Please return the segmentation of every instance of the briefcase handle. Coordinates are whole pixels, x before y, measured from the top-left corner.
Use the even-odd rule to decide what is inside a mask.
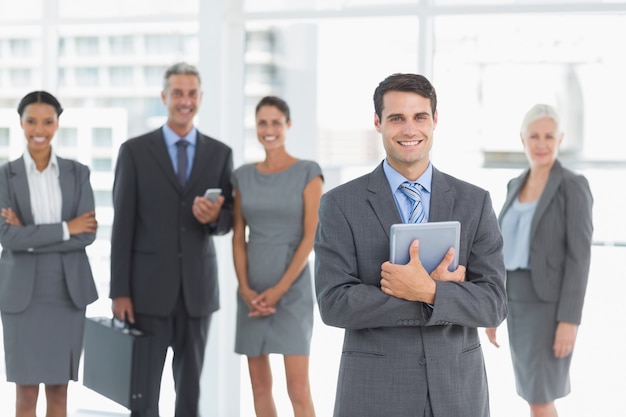
[[[120,320],[113,316],[111,319],[111,327],[120,330],[125,333],[129,333],[138,336],[143,335],[142,331],[138,329],[126,319],[124,321]]]

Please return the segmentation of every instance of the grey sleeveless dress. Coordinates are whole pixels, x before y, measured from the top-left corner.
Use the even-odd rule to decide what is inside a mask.
[[[260,293],[276,284],[288,266],[303,234],[303,190],[312,179],[322,175],[321,168],[313,161],[299,160],[286,170],[271,174],[260,173],[256,168],[256,164],[246,164],[234,171],[232,179],[233,186],[240,193],[242,211],[248,226],[247,252],[248,260],[248,278],[251,288]],[[272,353],[287,355],[309,355],[313,322],[313,292],[310,269],[307,265],[276,306],[276,313],[266,317],[248,317],[249,309],[241,296],[237,295],[237,320],[235,352],[252,357]]]

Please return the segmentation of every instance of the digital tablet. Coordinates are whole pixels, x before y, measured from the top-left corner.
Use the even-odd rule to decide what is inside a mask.
[[[460,222],[456,221],[445,221],[443,222],[431,222],[411,224],[395,224],[391,226],[390,237],[390,262],[396,264],[407,264],[409,260],[409,248],[412,242],[417,239],[420,243],[419,250],[420,261],[429,274],[440,264],[450,247],[455,247],[455,254],[453,262],[450,266],[448,270],[453,271],[457,268],[459,259],[460,229]]]

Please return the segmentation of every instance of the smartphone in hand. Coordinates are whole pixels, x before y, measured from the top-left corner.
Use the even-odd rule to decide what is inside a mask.
[[[210,188],[206,190],[203,197],[213,202],[215,202],[216,201],[218,196],[221,195],[222,190],[220,189],[222,188]]]

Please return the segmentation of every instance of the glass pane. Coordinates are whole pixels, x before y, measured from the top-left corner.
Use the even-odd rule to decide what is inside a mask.
[[[95,203],[97,207],[112,207],[112,194],[110,190],[94,190],[94,195]],[[99,224],[98,229],[98,238],[100,238],[100,230],[101,228]]]
[[[10,142],[9,132],[9,128],[0,128],[0,146],[3,147],[8,147]]]
[[[9,39],[10,54],[12,57],[21,58],[32,57],[32,45],[33,41],[30,39]]]
[[[57,83],[59,87],[63,87],[67,86],[67,82],[68,82],[67,78],[68,72],[65,68],[59,68],[57,72]]]
[[[67,40],[64,38],[60,38],[58,41],[58,55],[61,57],[65,56],[67,52]]]
[[[76,147],[78,142],[77,141],[77,128],[68,128],[60,127],[57,132],[56,136],[57,144],[61,147]]]
[[[30,68],[21,68],[17,69],[13,69],[9,70],[10,85],[14,88],[16,87],[29,88],[33,84],[32,71]]]
[[[141,16],[175,15],[190,14],[197,14],[198,10],[198,0],[178,0],[173,2],[168,0],[111,0],[102,2],[79,0],[58,0],[59,5],[58,8],[60,17],[66,18],[71,17],[75,18],[86,17],[118,17]]]
[[[372,95],[379,82],[389,75],[399,72],[417,72],[418,33],[419,25],[416,18],[408,17],[404,18],[339,20],[324,22],[319,25],[318,46],[318,86],[317,107],[320,133],[318,146],[321,163],[332,165],[368,165],[380,162],[384,154],[380,138],[374,128],[374,111]],[[348,26],[351,37],[343,36]]]
[[[110,81],[112,86],[130,86],[134,85],[134,72],[132,67],[110,67],[109,70],[109,75]]]
[[[99,41],[98,37],[92,36],[87,37],[76,37],[75,42],[77,55],[82,56],[91,56],[99,54]]]
[[[167,68],[166,66],[145,66],[144,69],[144,81],[147,86],[162,86],[164,74]]]
[[[110,50],[112,55],[129,55],[135,53],[135,46],[134,44],[135,40],[135,36],[129,35],[123,35],[121,36],[111,36],[109,39],[109,44]]]
[[[144,37],[146,52],[150,54],[166,54],[182,52],[183,50],[183,36],[178,34],[151,34]]]
[[[111,158],[107,158],[95,157],[97,158],[92,158],[92,160],[91,169],[95,172],[111,172],[112,168],[112,162]]]
[[[113,143],[113,133],[112,128],[105,127],[92,128],[92,143],[93,147],[98,148],[110,148]]]
[[[98,76],[99,71],[98,67],[85,67],[83,68],[78,68],[75,70],[76,80],[76,84],[83,87],[87,86],[91,87],[99,85],[99,74]]]
[[[562,16],[558,18],[558,31],[553,30],[556,24],[554,16],[531,15],[513,16],[496,16],[471,16],[438,18],[436,24],[435,68],[437,92],[442,95],[441,108],[454,123],[441,123],[438,129],[441,136],[445,131],[459,151],[501,150],[520,153],[519,124],[524,113],[533,103],[542,102],[555,105],[561,113],[566,134],[562,148],[562,157],[568,156],[575,159],[623,159],[626,154],[626,141],[614,141],[613,137],[626,135],[617,106],[602,106],[604,93],[609,91],[617,97],[626,93],[622,75],[626,69],[620,41],[626,33],[626,17],[620,16],[581,15]]]
[[[154,128],[164,121],[165,109],[160,99],[160,93],[163,75],[167,66],[179,60],[195,63],[198,49],[197,36],[198,21],[193,20],[183,22],[142,22],[130,24],[64,25],[58,28],[60,46],[62,46],[63,58],[56,62],[58,66],[57,81],[60,95],[63,99],[65,107],[87,108],[100,107],[107,108],[114,107],[123,108],[126,112],[127,135],[133,136]]]
[[[383,19],[344,19],[323,21],[318,24],[249,24],[247,28],[245,60],[245,129],[246,135],[245,160],[255,160],[262,156],[262,149],[257,143],[254,122],[254,106],[263,95],[274,94],[284,97],[292,108],[294,120],[293,135],[313,135],[311,141],[317,141],[316,149],[310,150],[319,155],[318,161],[323,165],[357,166],[379,162],[382,157],[382,146],[373,126],[373,110],[372,95],[375,88],[382,79],[395,72],[416,72],[417,66],[418,21],[415,17]],[[317,135],[310,129],[298,130],[298,117],[302,127],[309,123],[317,123]],[[350,28],[350,37],[345,37],[346,27]],[[307,112],[298,114],[298,107]]]
[[[4,20],[8,21],[16,19],[27,19],[40,18],[42,15],[42,0],[22,0],[18,1],[12,0],[0,0],[0,21]]]

